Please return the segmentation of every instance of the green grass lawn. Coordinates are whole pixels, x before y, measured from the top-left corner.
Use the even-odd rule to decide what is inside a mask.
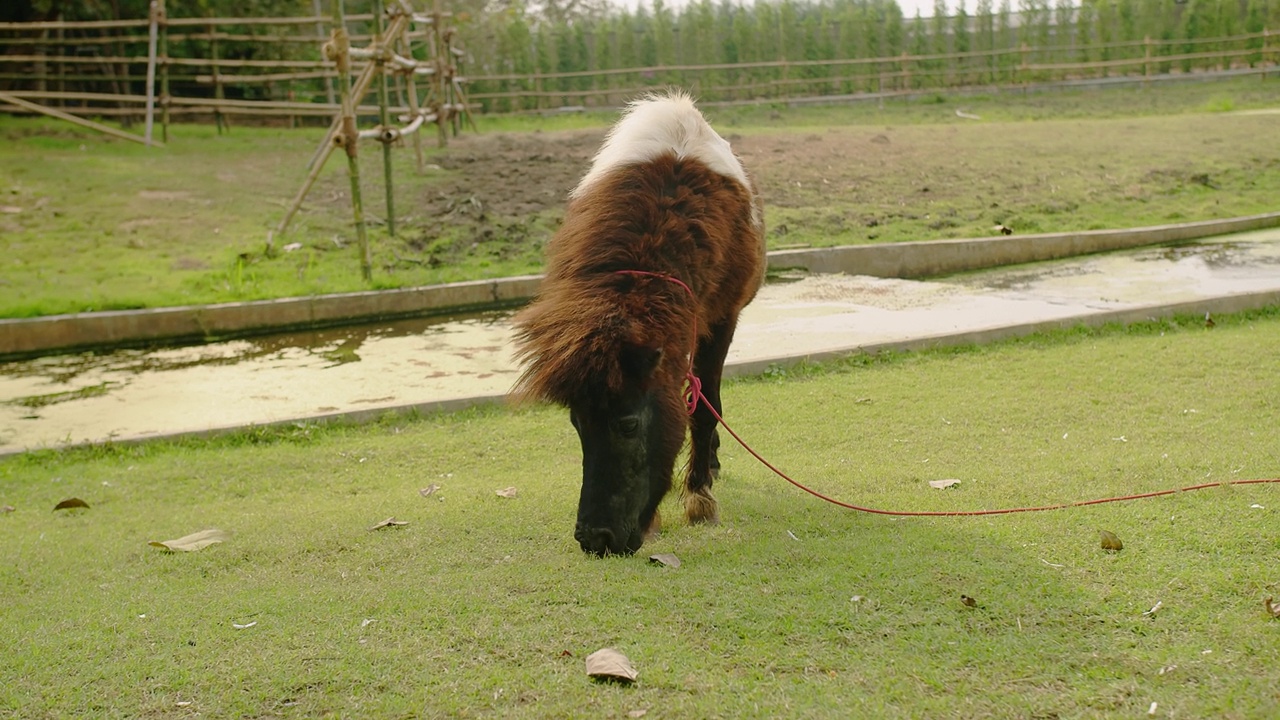
[[[1279,619],[1267,618],[1262,601],[1280,594],[1280,486],[1242,486],[1046,513],[970,518],[893,518],[846,512],[800,494],[727,443],[718,491],[723,521],[718,527],[685,527],[674,499],[663,508],[669,527],[641,553],[674,552],[684,563],[676,570],[634,558],[587,558],[570,538],[579,483],[578,444],[563,410],[494,408],[418,419],[392,416],[377,424],[250,431],[219,438],[25,454],[0,461],[0,533],[0,717],[640,717],[803,717],[1108,718],[1155,717],[1270,718],[1280,713]],[[724,393],[728,420],[769,459],[826,493],[860,504],[907,510],[962,510],[1056,503],[1228,480],[1279,476],[1280,311],[1219,318],[1211,330],[1194,317],[1132,328],[1064,331],[991,346],[870,358],[731,382]],[[594,684],[583,673],[584,656],[609,645],[628,655],[641,673],[635,687]],[[210,527],[231,532],[230,540],[195,553],[168,554],[146,545]],[[1126,546],[1118,554],[1100,549],[1099,529],[1117,534]],[[51,512],[56,502],[75,496],[92,509]],[[948,491],[931,489],[928,480],[960,478]],[[409,525],[368,531],[390,515]],[[514,485],[515,499],[494,494]]]
[[[195,304],[420,285],[537,272],[545,243],[560,220],[560,203],[517,217],[494,218],[491,235],[423,209],[445,189],[467,209],[465,192],[454,197],[459,182],[485,181],[499,195],[506,180],[468,177],[465,159],[417,173],[408,147],[393,152],[400,236],[389,239],[383,218],[381,153],[375,145],[362,146],[363,196],[376,258],[373,284],[361,280],[343,161],[332,157],[286,236],[275,239],[276,248],[298,242],[299,250],[265,257],[266,241],[301,184],[323,130],[239,127],[221,136],[210,126],[176,125],[165,148],[147,148],[53,120],[0,116],[0,317]],[[719,129],[753,154],[747,162],[761,182],[772,246],[825,245],[991,235],[999,222],[1021,234],[1194,221],[1277,210],[1275,188],[1280,186],[1280,146],[1272,141],[1280,116],[1229,112],[1280,106],[1280,81],[1255,79],[1133,88],[933,97],[815,107],[709,107],[706,112]],[[484,136],[545,137],[610,124],[614,114],[592,113],[574,116],[478,118]],[[517,162],[534,175],[510,182],[539,185],[537,162]],[[549,191],[562,196],[572,183],[558,181]],[[447,248],[442,265],[432,260],[434,248]],[[983,118],[978,122],[956,117],[957,109]],[[431,147],[427,165],[443,157]]]

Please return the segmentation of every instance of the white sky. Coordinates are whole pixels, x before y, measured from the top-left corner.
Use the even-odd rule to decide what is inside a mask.
[[[904,17],[909,19],[915,16],[917,9],[924,18],[932,15],[933,0],[898,0],[898,5],[902,8]],[[651,5],[652,0],[607,0],[610,4],[621,7],[635,8],[641,4],[647,6]],[[667,7],[678,8],[682,7],[690,0],[664,0]],[[946,5],[953,10],[958,6],[958,0],[947,0]],[[966,5],[971,14],[977,0],[967,0]],[[748,3],[753,0],[734,0],[740,3]]]

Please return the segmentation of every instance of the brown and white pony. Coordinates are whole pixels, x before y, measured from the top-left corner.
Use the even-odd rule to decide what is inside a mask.
[[[718,470],[716,418],[702,402],[690,416],[682,391],[689,369],[701,380],[701,392],[719,414],[722,369],[741,309],[753,298],[764,277],[765,253],[761,206],[750,178],[728,144],[707,123],[688,95],[673,91],[633,102],[609,134],[588,172],[571,194],[563,224],[547,248],[547,274],[533,303],[515,318],[517,355],[525,366],[514,392],[567,406],[582,446],[583,481],[574,536],[584,551],[598,555],[634,553],[658,526],[657,507],[670,488],[674,464],[689,427],[691,443],[684,497],[685,513],[690,523],[716,522],[719,511],[709,489]]]

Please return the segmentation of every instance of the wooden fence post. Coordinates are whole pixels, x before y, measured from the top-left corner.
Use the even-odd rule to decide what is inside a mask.
[[[318,19],[321,14],[321,0],[312,0],[313,13],[318,18],[315,24],[316,36],[322,45],[326,35],[324,30],[323,23]],[[326,76],[324,80],[327,102],[331,105],[336,104],[334,88],[332,79]]]
[[[390,46],[384,34],[383,7],[382,0],[373,0],[374,28],[374,47],[375,55],[373,59],[379,79],[378,92],[380,130],[382,134],[379,139],[382,145],[384,172],[384,187],[387,216],[386,220],[388,233],[391,237],[395,237],[395,222],[392,157],[389,110],[389,93],[386,60],[389,56]]]
[[[363,213],[358,155],[359,133],[356,125],[355,108],[360,99],[355,97],[350,83],[350,40],[345,25],[342,0],[333,0],[333,18],[332,43],[334,59],[337,66],[342,108],[340,131],[333,138],[345,150],[348,160],[348,172],[352,196],[352,206],[361,259],[362,276],[366,282],[372,280],[372,258]]]
[[[410,69],[405,73],[404,81],[407,97],[407,102],[411,118],[417,118],[423,113],[419,103],[414,70]],[[420,133],[415,132],[411,135],[415,153],[416,165],[416,170],[419,175],[424,174],[424,159]],[[406,21],[402,32],[398,34],[398,42],[405,56],[412,57],[412,47],[408,35],[410,23]],[[400,11],[404,12],[403,6]]]
[[[169,139],[168,133],[170,121],[170,87],[169,68],[167,11],[163,0],[159,0],[160,11],[159,28],[159,58],[161,78],[161,90],[159,99],[161,108],[162,140],[167,143]]]
[[[1144,86],[1149,85],[1151,72],[1152,41],[1149,35],[1144,37]]]
[[[209,24],[208,29],[210,35],[211,67],[215,98],[219,101],[224,100],[224,92],[219,72],[219,50],[217,28],[215,24]],[[229,123],[221,111],[221,102],[214,106],[215,125],[219,135],[229,131]]]
[[[1028,62],[1029,48],[1026,42],[1021,42],[1019,50],[1020,54],[1020,65],[1016,68],[1014,78],[1014,83],[1024,85],[1024,91],[1025,86],[1028,82],[1028,71],[1029,67]]]
[[[151,144],[153,134],[156,70],[158,47],[158,28],[160,15],[162,11],[161,0],[151,0],[149,7],[148,57],[145,92],[146,96],[145,127],[144,135],[147,145]]]
[[[1269,39],[1272,34],[1269,29],[1264,27],[1262,31],[1262,49],[1261,53],[1262,63],[1264,69],[1261,75],[1262,80],[1266,80],[1267,76],[1266,68],[1275,63],[1269,56]]]

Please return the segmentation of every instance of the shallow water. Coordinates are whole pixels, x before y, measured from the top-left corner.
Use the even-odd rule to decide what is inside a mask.
[[[509,347],[509,312],[494,312],[444,318],[418,319],[276,335],[187,347],[70,354],[0,365],[0,453],[70,443],[146,437],[406,406],[424,406],[505,394],[518,376]],[[1116,309],[1181,302],[1238,293],[1280,290],[1280,229],[1232,236],[1228,239],[1113,253],[969,273],[925,282],[856,276],[815,276],[768,285],[744,313],[728,361],[735,365],[763,363],[863,346],[1081,316]]]
[[[449,318],[418,319],[304,332],[288,333],[188,347],[77,353],[0,365],[0,446],[28,444],[35,436],[46,442],[104,439],[261,423],[414,402],[425,393],[438,400],[504,393],[515,376],[507,345],[506,313],[487,313]],[[59,428],[55,438],[46,429]]]

